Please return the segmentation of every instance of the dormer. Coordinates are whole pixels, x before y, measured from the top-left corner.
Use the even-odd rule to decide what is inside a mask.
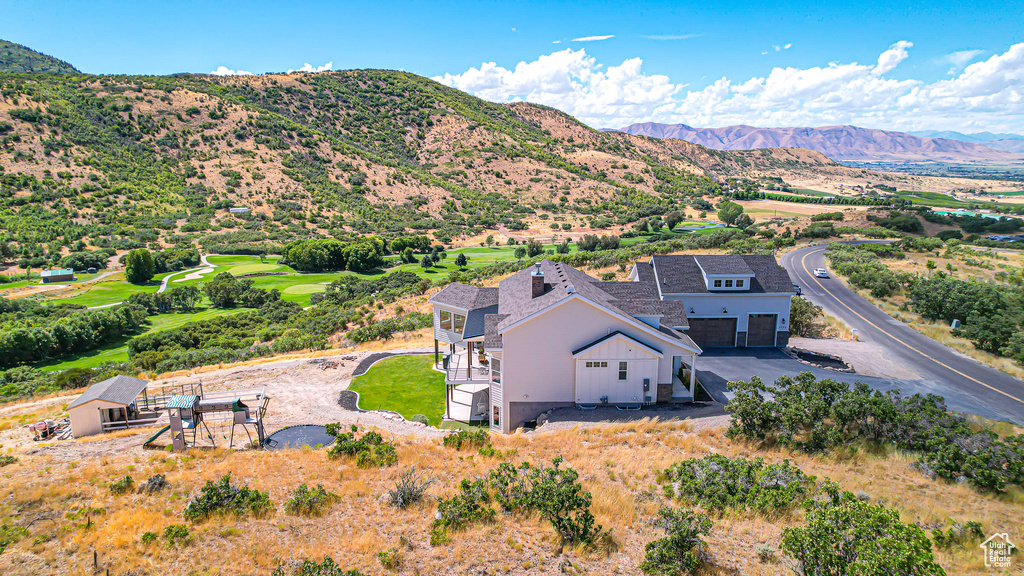
[[[695,256],[694,258],[700,268],[707,290],[714,292],[741,292],[750,290],[755,274],[740,256]]]

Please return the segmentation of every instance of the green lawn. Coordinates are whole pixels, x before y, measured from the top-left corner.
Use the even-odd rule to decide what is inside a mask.
[[[415,356],[399,356],[387,358],[377,363],[365,374],[354,379],[348,389],[360,394],[359,407],[365,410],[383,409],[397,412],[407,419],[419,414],[425,415],[431,425],[439,424],[443,415],[445,398],[444,375],[432,369],[433,359],[431,355],[417,355]]]
[[[123,341],[112,343],[102,347],[58,361],[39,364],[35,367],[48,371],[63,370],[71,368],[89,368],[97,366],[105,362],[120,362],[128,360],[127,347],[127,338]],[[186,324],[215,317],[240,313],[248,310],[243,308],[225,309],[206,308],[190,313],[173,313],[150,316],[151,325],[143,332],[147,334],[180,327]]]
[[[82,287],[82,291],[68,297],[56,298],[61,302],[80,304],[86,306],[95,306],[108,305],[127,300],[133,294],[143,292],[154,292],[159,288],[160,282],[166,274],[157,274],[147,285],[137,285],[126,282],[121,274],[117,274],[101,281]]]

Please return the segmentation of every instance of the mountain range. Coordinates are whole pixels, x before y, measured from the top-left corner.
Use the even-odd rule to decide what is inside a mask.
[[[816,127],[765,128],[741,125],[718,128],[696,128],[683,124],[662,124],[649,122],[633,124],[616,131],[662,139],[679,139],[714,149],[731,151],[783,147],[797,147],[817,151],[836,161],[873,162],[935,162],[1005,164],[1024,162],[1024,139],[1012,134],[992,135],[994,139],[972,142],[940,137],[923,137],[901,132],[862,128],[848,125]]]

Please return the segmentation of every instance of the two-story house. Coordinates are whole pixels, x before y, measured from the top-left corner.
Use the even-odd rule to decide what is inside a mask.
[[[634,267],[627,282],[602,282],[566,264],[544,260],[501,281],[496,289],[453,283],[432,296],[436,368],[446,373],[446,419],[488,422],[493,430],[508,432],[551,408],[576,406],[585,409],[602,405],[631,409],[658,402],[691,401],[695,393],[695,361],[701,351],[698,338],[710,346],[784,345],[788,338],[789,300],[793,289],[784,270],[769,256],[657,256]]]

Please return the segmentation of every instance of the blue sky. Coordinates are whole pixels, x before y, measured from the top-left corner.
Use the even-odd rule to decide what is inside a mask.
[[[209,72],[221,67],[258,73],[332,64],[334,68],[395,68],[430,76],[494,100],[533,99],[559,107],[594,125],[639,120],[679,121],[698,125],[853,122],[874,127],[958,129],[1024,129],[1019,112],[1004,103],[1023,93],[1013,46],[1024,41],[1024,9],[1019,3],[935,2],[852,3],[848,2],[644,2],[309,2],[87,2],[0,2],[0,36],[58,57],[89,73],[167,74],[177,72]],[[1003,83],[983,82],[992,92],[988,102],[950,107],[948,82],[961,76],[968,64],[1004,57],[993,64]],[[832,106],[845,87],[871,91],[877,99]],[[872,70],[881,55],[899,42],[894,65]],[[772,112],[778,101],[767,96],[751,101],[751,90],[800,103]],[[924,105],[918,92],[933,86],[942,106]],[[811,90],[779,95],[779,82],[801,83]],[[534,64],[531,78],[512,75],[518,64]],[[566,81],[560,90],[543,85],[563,75]],[[841,67],[856,64],[862,67],[829,74],[830,64]],[[954,98],[978,98],[976,91],[955,91]],[[817,78],[826,76],[832,91],[823,91]],[[760,89],[749,82],[765,78]],[[911,99],[893,107],[897,98]]]

